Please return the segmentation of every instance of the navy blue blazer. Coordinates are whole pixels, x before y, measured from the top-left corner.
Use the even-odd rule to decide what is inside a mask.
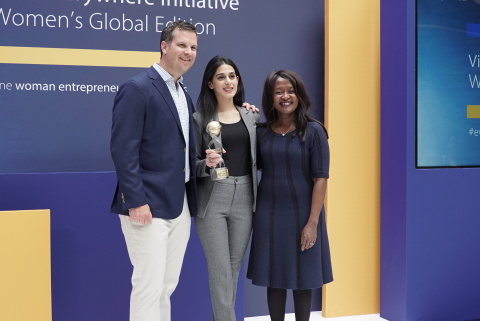
[[[114,101],[112,117],[112,133],[110,145],[110,149],[116,170],[118,182],[111,208],[112,213],[128,215],[128,209],[148,204],[154,218],[172,219],[178,217],[182,212],[184,194],[186,190],[190,214],[195,217],[197,211],[197,203],[195,173],[195,137],[192,116],[194,106],[189,95],[185,92],[188,104],[190,129],[189,134],[189,146],[187,146],[183,135],[177,109],[167,86],[162,78],[154,68],[150,66],[148,70],[130,79],[120,86]],[[189,182],[185,184],[185,152],[189,148],[190,178]]]

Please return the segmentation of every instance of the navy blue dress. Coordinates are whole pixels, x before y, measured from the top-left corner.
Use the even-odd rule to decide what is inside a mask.
[[[257,155],[257,163],[262,170],[262,175],[258,190],[256,211],[253,218],[253,234],[247,276],[255,285],[287,289],[310,289],[319,288],[333,279],[328,238],[326,229],[324,208],[322,207],[317,230],[317,241],[311,249],[301,252],[301,233],[309,218],[312,198],[313,178],[329,178],[329,149],[326,133],[320,124],[309,121],[306,138],[302,144],[300,137],[294,135],[294,131],[283,136],[274,132],[269,127],[257,127],[257,136],[259,151]]]

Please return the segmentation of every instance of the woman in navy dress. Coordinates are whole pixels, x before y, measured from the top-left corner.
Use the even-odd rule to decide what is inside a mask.
[[[262,176],[257,193],[257,207],[254,215],[252,242],[247,277],[256,285],[267,287],[267,298],[271,321],[284,321],[287,288],[292,289],[294,301],[296,321],[309,321],[312,298],[312,289],[319,288],[333,280],[328,239],[325,221],[324,201],[329,173],[329,150],[326,130],[322,124],[306,113],[311,103],[302,80],[295,72],[285,70],[271,72],[265,82],[262,100],[262,105],[267,123],[257,126],[257,166],[262,169]]]

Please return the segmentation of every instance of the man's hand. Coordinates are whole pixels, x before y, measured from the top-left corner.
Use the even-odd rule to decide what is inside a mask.
[[[246,108],[248,111],[252,111],[258,113],[259,111],[259,109],[254,105],[250,105],[249,103],[245,102],[242,105],[242,107]]]
[[[144,224],[151,224],[152,222],[152,216],[149,205],[147,204],[142,206],[130,209],[129,212],[130,220],[135,223]]]

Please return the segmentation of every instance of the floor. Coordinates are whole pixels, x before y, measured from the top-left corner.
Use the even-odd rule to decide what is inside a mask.
[[[381,318],[378,314],[364,315],[344,317],[326,318],[322,317],[321,312],[312,312],[311,316],[310,321],[322,321],[320,320],[327,321],[386,321],[386,319]],[[246,321],[270,321],[269,316],[262,316],[258,317],[251,317],[243,319]],[[284,321],[295,321],[294,314],[287,314]]]

